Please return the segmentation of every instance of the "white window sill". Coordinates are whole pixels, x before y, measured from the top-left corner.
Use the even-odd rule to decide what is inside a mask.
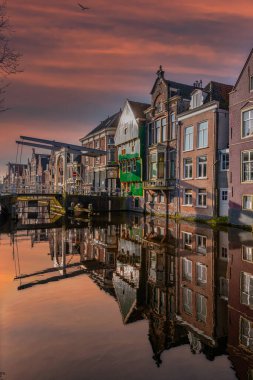
[[[183,154],[185,152],[189,152],[194,150],[195,149],[190,149],[188,150],[183,150]]]
[[[189,204],[182,204],[182,206],[187,207],[193,207],[192,203],[191,205]]]
[[[206,149],[210,148],[208,147],[210,146],[206,146],[204,147],[197,147],[197,150]]]
[[[189,178],[181,178],[184,180],[193,180],[193,177]]]
[[[194,207],[198,208],[207,209],[207,206],[203,206],[197,205]]]
[[[207,177],[196,177],[195,180],[206,180],[209,178]]]

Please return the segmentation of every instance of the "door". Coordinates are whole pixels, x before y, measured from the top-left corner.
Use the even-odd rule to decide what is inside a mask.
[[[219,212],[219,216],[228,216],[228,189],[226,188],[222,188],[220,189]]]

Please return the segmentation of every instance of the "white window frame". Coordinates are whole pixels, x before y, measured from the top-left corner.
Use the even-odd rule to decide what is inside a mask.
[[[208,121],[201,121],[197,126],[197,148],[200,149],[207,148],[208,146]]]
[[[204,264],[200,262],[197,262],[196,265],[196,280],[198,285],[205,285],[207,282],[207,266]]]
[[[175,112],[171,112],[173,113],[170,113],[170,140],[176,139],[176,117]]]
[[[241,272],[240,275],[240,300],[241,304],[248,306],[252,309],[253,309],[253,274],[248,273],[244,272]]]
[[[199,190],[198,188],[197,195],[197,207],[207,208],[207,193],[206,188],[200,188]],[[201,198],[201,203],[200,201]],[[204,201],[205,199],[205,203]]]
[[[205,155],[201,156],[198,156],[197,159],[197,178],[207,178],[207,156]],[[204,159],[205,157],[205,161],[201,161],[201,159]],[[204,174],[205,171],[205,176]]]
[[[251,176],[251,172],[253,172],[253,170],[251,170],[251,166],[253,166],[253,150],[249,150],[245,151],[242,151],[241,154],[241,180],[243,183],[246,182],[253,182],[253,173]],[[244,158],[244,155],[248,154],[248,158]],[[248,167],[247,168],[247,170],[244,169],[244,166]],[[251,179],[246,179],[244,178],[248,177]],[[245,173],[248,173],[248,175],[243,174]],[[251,157],[252,155],[252,159]]]
[[[167,122],[166,117],[165,117],[161,119],[161,141],[164,142],[166,141],[166,132]]]
[[[182,231],[183,245],[184,249],[192,249],[192,233]]]
[[[241,316],[240,317],[240,343],[244,346],[253,351],[253,322]]]
[[[186,157],[188,158],[184,158],[183,163],[183,169],[184,179],[192,179],[193,177],[193,159],[190,157]],[[191,163],[187,163],[187,160],[191,160]],[[191,174],[190,176],[190,172],[191,170]]]
[[[196,296],[196,310],[197,320],[202,322],[206,322],[207,316],[207,298],[201,294],[197,293]],[[198,299],[200,300],[200,308],[198,311],[198,304],[199,306]]]
[[[182,205],[187,206],[192,206],[192,189],[184,189],[184,204]]]
[[[184,257],[183,259],[182,257],[182,276],[184,280],[192,281],[192,261]]]
[[[243,194],[242,197],[242,210],[246,210],[251,211],[253,210],[253,195],[251,194]],[[245,199],[248,198],[248,200]],[[245,205],[248,204],[248,206]],[[246,200],[246,204],[245,202]]]
[[[253,109],[252,107],[241,111],[241,137],[243,138],[247,138],[252,136],[253,134]],[[248,132],[246,135],[245,130],[245,124],[247,121],[249,125],[248,128]],[[245,115],[248,114],[248,116]]]
[[[253,263],[253,247],[242,245],[242,260],[245,261],[250,262],[248,263]]]
[[[192,290],[186,287],[183,287],[182,290],[182,295],[183,307],[184,311],[188,314],[192,314]]]
[[[188,126],[184,128],[184,132],[183,147],[183,151],[192,151],[193,149],[193,143],[194,127],[192,126]],[[188,146],[186,149],[186,142]],[[187,132],[188,131],[190,132]]]
[[[228,171],[229,169],[229,150],[228,149],[220,151],[220,171]],[[228,156],[228,160],[227,158]]]
[[[203,235],[196,234],[196,247],[197,253],[206,254],[207,252],[207,237]],[[200,245],[198,244],[198,240],[200,240]]]

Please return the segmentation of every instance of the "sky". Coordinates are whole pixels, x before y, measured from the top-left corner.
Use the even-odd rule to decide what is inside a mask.
[[[0,177],[4,174],[7,161],[16,161],[16,140],[21,135],[53,139],[75,143],[108,116],[118,111],[124,104],[126,98],[138,101],[149,102],[151,89],[155,80],[158,67],[162,64],[166,79],[189,84],[201,79],[205,84],[210,80],[234,84],[253,45],[252,33],[253,27],[253,0],[190,0],[144,0],[118,0],[114,1],[98,0],[79,0],[91,9],[83,13],[75,0],[7,0],[8,12],[13,29],[12,44],[22,55],[21,72],[9,78],[10,83],[5,104],[11,109],[0,114]],[[32,149],[27,147],[23,149],[22,157],[18,157],[18,162],[25,162]]]

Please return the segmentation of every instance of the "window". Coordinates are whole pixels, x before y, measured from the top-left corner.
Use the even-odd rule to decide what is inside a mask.
[[[164,153],[162,152],[163,153],[158,153],[158,178],[164,178]]]
[[[244,260],[252,263],[253,261],[253,247],[245,246],[243,244],[242,249],[242,259]]]
[[[187,232],[182,232],[183,240],[183,247],[186,249],[191,249],[192,247],[192,234]]]
[[[160,119],[156,121],[155,124],[156,133],[155,138],[155,142],[157,143],[161,142],[161,119]]]
[[[176,178],[176,164],[175,166],[176,160],[176,151],[171,151],[169,155],[170,157],[170,178],[172,179]]]
[[[207,205],[207,196],[206,189],[200,189],[199,188],[198,193],[197,203],[199,207],[206,207]]]
[[[122,164],[122,172],[125,173],[126,171],[126,161],[123,161]]]
[[[188,258],[183,258],[182,261],[182,269],[183,279],[187,280],[191,280],[192,278],[192,261],[187,259]]]
[[[197,177],[200,178],[206,178],[207,176],[207,158],[206,156],[202,156],[197,158]]]
[[[122,150],[121,154],[124,155],[126,154],[126,149],[122,148]]]
[[[240,288],[241,292],[241,303],[252,307],[253,305],[253,275],[243,272],[241,272],[241,284]]]
[[[171,113],[170,116],[170,139],[175,139],[176,137],[176,124],[175,113]]]
[[[227,300],[228,299],[229,289],[229,280],[223,277],[220,277],[219,286],[219,296],[222,298]]]
[[[193,127],[191,126],[184,128],[184,151],[188,151],[193,149]]]
[[[198,133],[197,140],[197,147],[200,148],[204,148],[208,146],[208,122],[206,121],[199,124],[198,123],[198,127],[197,131]]]
[[[158,177],[157,176],[157,167],[156,154],[151,154],[149,157],[149,177],[150,179]]]
[[[166,140],[166,127],[167,125],[166,118],[163,118],[161,121],[161,125],[162,131],[161,136],[162,134],[162,142],[165,142]]]
[[[201,263],[197,263],[196,266],[197,284],[200,285],[205,284],[207,281],[207,269],[206,265],[205,265]]]
[[[184,194],[184,205],[188,205],[188,206],[192,205],[192,189],[185,189]]]
[[[250,76],[250,91],[253,91],[253,76]]]
[[[241,317],[240,320],[240,343],[244,345],[246,347],[253,351],[253,322],[250,321],[245,318]]]
[[[225,171],[229,170],[229,153],[227,152],[221,152],[220,159],[220,166],[221,164],[220,169],[221,171]]]
[[[186,158],[186,160],[185,158],[183,162],[184,164],[184,178],[187,179],[191,179],[192,177],[192,158]]]
[[[131,172],[131,160],[127,160],[127,172]]]
[[[202,92],[198,91],[194,93],[191,98],[191,109],[198,107],[201,105],[202,105]]]
[[[126,126],[124,129],[124,133],[126,136],[128,128]]]
[[[108,139],[108,144],[110,145],[114,145],[114,137],[113,136],[109,136]]]
[[[242,181],[244,182],[249,181],[253,181],[253,151],[245,151],[243,152],[242,153]]]
[[[252,210],[253,208],[253,195],[243,195],[242,200],[242,208],[246,210]]]
[[[242,113],[242,137],[247,137],[252,135],[253,133],[253,109],[251,110],[249,110]]]
[[[228,190],[221,190],[221,200],[223,201],[227,201],[228,199]]]
[[[189,288],[185,287],[184,286],[182,290],[183,296],[183,308],[186,313],[191,314],[192,314],[192,292]]]
[[[203,254],[205,254],[207,250],[207,240],[206,236],[198,235],[196,235],[196,244],[197,252]]]
[[[197,316],[197,320],[199,321],[206,322],[207,312],[207,298],[204,296],[200,294],[196,294],[196,302]]]
[[[133,160],[132,163],[132,171],[136,171],[136,167],[137,169],[136,164],[136,160]]]
[[[114,149],[110,149],[108,152],[108,161],[111,162],[115,161],[115,150]]]
[[[164,195],[160,195],[160,203],[164,203],[165,201],[165,196]]]
[[[223,261],[227,261],[228,257],[228,249],[225,247],[221,247],[220,252],[220,259],[225,260]]]
[[[153,144],[153,123],[149,123],[148,128],[149,145],[149,146]]]

